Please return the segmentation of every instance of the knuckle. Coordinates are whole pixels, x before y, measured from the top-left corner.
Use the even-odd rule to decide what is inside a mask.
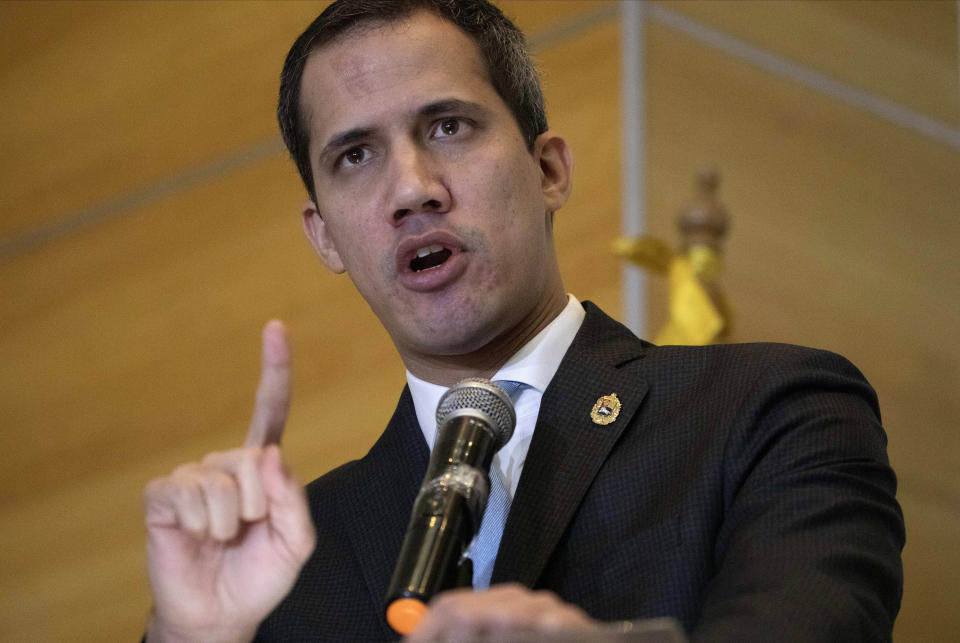
[[[173,497],[174,501],[179,505],[183,506],[192,504],[199,499],[198,495],[199,489],[195,481],[191,479],[185,479],[170,486],[169,491]]]
[[[431,609],[437,616],[446,617],[457,617],[459,601],[457,592],[445,592],[435,597],[431,602]]]
[[[202,478],[202,483],[205,493],[214,498],[220,500],[227,499],[236,492],[235,483],[231,477],[221,472],[211,472]]]
[[[181,520],[181,530],[185,532],[194,538],[199,539],[205,538],[208,534],[207,523],[195,518],[185,518]]]
[[[237,533],[239,525],[234,517],[220,515],[216,520],[212,521],[211,528],[211,535],[215,538],[223,541],[232,539]]]
[[[558,605],[562,603],[557,595],[553,592],[549,590],[536,590],[534,593],[534,598],[540,603],[546,606]]]
[[[449,598],[446,593],[442,593],[433,597],[430,602],[430,607],[431,611],[438,611],[444,609],[446,605],[449,601]]]
[[[478,616],[477,612],[464,597],[459,596],[450,602],[448,609],[449,613],[457,620],[465,622],[470,622]]]
[[[242,449],[238,450],[238,457],[237,464],[238,470],[242,471],[246,473],[253,472],[257,470],[263,450],[261,447],[247,447]]]
[[[148,501],[156,498],[164,493],[169,483],[169,479],[166,477],[158,477],[149,481],[144,488],[144,499]]]
[[[224,461],[225,452],[216,451],[206,454],[201,461],[201,465],[205,467],[217,467]]]
[[[185,463],[178,466],[172,471],[171,476],[173,478],[179,478],[194,475],[200,468],[200,464],[195,462],[188,462],[190,463]]]
[[[208,453],[201,461],[202,466],[210,468],[225,469],[229,469],[235,467],[246,455],[247,449],[242,447],[228,450],[216,451]]]

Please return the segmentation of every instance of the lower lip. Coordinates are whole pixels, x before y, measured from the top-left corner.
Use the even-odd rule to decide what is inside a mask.
[[[443,288],[454,282],[466,271],[468,260],[464,252],[455,252],[445,262],[435,267],[417,272],[411,271],[404,271],[399,275],[398,280],[401,286],[409,290],[417,292],[429,292]]]

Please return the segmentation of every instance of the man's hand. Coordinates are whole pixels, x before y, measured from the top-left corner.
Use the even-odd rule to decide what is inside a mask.
[[[502,639],[511,632],[526,631],[550,632],[588,630],[600,627],[600,623],[592,619],[579,607],[563,602],[550,591],[532,591],[518,584],[496,585],[487,591],[478,592],[468,589],[458,589],[437,595],[430,603],[427,613],[416,630],[408,637],[407,641],[431,641],[477,639],[488,637],[494,640]]]
[[[262,373],[251,423],[244,448],[208,454],[201,462],[180,466],[169,475],[149,482],[145,492],[148,567],[155,605],[147,640],[235,641],[252,639],[259,624],[289,591],[315,544],[315,535],[302,486],[288,473],[278,446],[283,433],[290,397],[290,356],[283,324],[275,320],[264,326]]]

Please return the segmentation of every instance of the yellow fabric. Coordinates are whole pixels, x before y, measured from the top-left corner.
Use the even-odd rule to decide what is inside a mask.
[[[703,245],[696,245],[689,248],[687,255],[692,271],[698,278],[710,281],[715,281],[720,277],[722,270],[722,261],[718,252],[709,246]]]
[[[669,301],[670,319],[653,340],[658,344],[703,345],[715,342],[724,326],[724,320],[697,278],[689,260],[685,257],[676,256],[671,260],[669,268]]]
[[[657,239],[650,237],[633,237],[631,238],[620,238],[615,240],[612,245],[612,250],[614,254],[656,274],[666,274],[669,269],[669,264],[673,255],[672,250],[665,244]]]

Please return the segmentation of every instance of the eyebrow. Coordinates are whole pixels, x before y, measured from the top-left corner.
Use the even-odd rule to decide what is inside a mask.
[[[322,150],[320,151],[319,158],[323,158],[329,154],[331,150],[338,149],[368,138],[373,134],[375,128],[369,127],[361,127],[352,129],[342,133],[337,134],[330,138]]]
[[[477,114],[485,111],[482,106],[474,102],[457,99],[441,99],[422,106],[416,112],[419,117],[428,117],[460,111]],[[323,158],[333,151],[367,139],[375,133],[376,127],[358,127],[333,135],[327,142],[319,154],[319,158]]]
[[[456,99],[442,99],[422,106],[417,113],[422,116],[433,116],[450,112],[465,111],[475,113],[484,111],[482,107],[478,104],[473,102]]]

